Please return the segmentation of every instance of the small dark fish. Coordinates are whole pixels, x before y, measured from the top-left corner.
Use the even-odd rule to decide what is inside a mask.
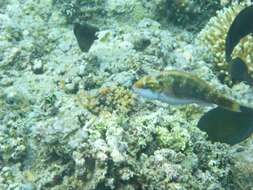
[[[243,61],[243,60],[238,57],[235,58],[230,61],[230,66],[229,71],[232,82],[235,83],[239,82],[244,81],[248,84],[251,85],[253,85],[253,80],[248,71],[248,67]]]
[[[97,38],[98,37],[94,34],[100,30],[95,26],[93,26],[86,23],[81,24],[79,23],[75,23],[74,26],[74,33],[77,40],[78,44],[80,48],[83,52],[88,52],[88,51],[93,43]]]
[[[248,7],[247,7],[240,12],[235,18],[230,27],[226,37],[225,44],[225,51],[226,61],[229,62],[230,62],[232,58],[231,55],[235,47],[240,41],[240,39],[253,32],[253,24],[252,20],[253,16],[253,5],[252,5]]]
[[[219,107],[213,109],[204,114],[199,121],[197,126],[203,131],[207,132],[209,140],[213,141],[214,142],[219,142],[226,143],[232,145],[236,144],[241,142],[250,136],[253,131],[253,109],[245,107],[246,106],[241,106],[241,112],[233,112],[229,110]]]
[[[252,20],[253,16],[253,5],[247,7],[240,12],[235,18],[230,27],[225,40],[225,56],[226,60],[229,64],[229,70],[231,78],[233,83],[238,82],[244,81],[251,85],[253,85],[253,79],[249,74],[247,66],[242,59],[238,58],[238,57],[234,59],[233,60],[231,55],[235,47],[240,41],[242,38],[251,33],[253,33],[253,24]]]

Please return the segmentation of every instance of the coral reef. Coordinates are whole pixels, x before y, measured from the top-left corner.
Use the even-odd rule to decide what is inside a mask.
[[[22,121],[20,121],[14,122],[15,118],[11,118],[9,115],[9,120],[6,124],[5,123],[6,127],[2,127],[5,125],[1,125],[0,134],[0,151],[1,155],[0,160],[1,160],[5,163],[12,162],[23,162],[24,156],[26,155],[28,147],[27,139],[28,137],[28,132],[22,124]],[[7,117],[2,120],[7,121]]]
[[[129,24],[133,24],[146,17],[149,15],[150,9],[149,7],[145,7],[145,2],[138,0],[139,1],[131,0],[94,0],[86,1],[66,0],[68,1],[60,0],[54,0],[53,2],[54,6],[60,9],[67,22],[70,23],[84,21],[88,20],[94,22],[98,24],[103,23],[103,25],[109,25],[116,22],[114,21],[119,21],[123,23],[125,22]],[[131,22],[129,22],[129,17],[131,18]],[[156,4],[155,2],[151,5]]]
[[[132,25],[137,23],[144,18],[150,18],[161,22],[166,25],[171,23],[175,23],[178,25],[194,31],[198,31],[198,28],[203,26],[207,21],[210,17],[214,15],[216,11],[222,8],[221,7],[230,3],[226,1],[214,0],[208,0],[204,1],[198,0],[159,0],[155,1],[139,0],[106,0],[96,1],[98,0],[84,1],[70,0],[66,1],[60,0],[54,0],[54,5],[59,8],[66,19],[70,23],[78,21],[86,21],[98,23],[98,24],[103,23],[103,27],[105,27],[104,25],[110,26],[110,24],[119,24],[114,22],[119,20],[121,25]],[[194,16],[196,19],[192,19]]]
[[[163,127],[159,127],[158,129],[157,127],[157,138],[158,144],[159,144],[163,147],[169,147],[175,150],[182,151],[186,150],[185,149],[188,145],[189,139],[190,137],[187,131],[188,130],[180,129],[179,127],[175,127],[171,130],[167,130],[169,129]]]
[[[232,169],[234,174],[237,174],[233,176],[233,177],[238,187],[236,188],[241,189],[251,189],[253,186],[251,179],[253,175],[252,166],[252,156],[251,158],[252,152],[252,139],[250,139],[240,145],[236,145],[236,146],[233,153],[234,160],[236,160],[235,164]]]
[[[232,153],[233,147],[208,141],[207,136],[195,126],[202,114],[209,109],[197,105],[175,106],[147,100],[133,94],[131,87],[134,81],[144,75],[166,70],[177,69],[191,72],[213,84],[224,93],[240,99],[249,105],[252,100],[252,90],[247,85],[239,84],[230,89],[219,82],[211,70],[212,55],[204,48],[193,43],[194,34],[176,26],[165,28],[158,21],[166,12],[168,1],[164,0],[155,1],[95,0],[84,1],[70,0],[48,0],[44,1],[24,0],[0,1],[0,75],[0,189],[22,189],[31,190],[35,189],[56,190],[68,189],[83,190],[136,190],[147,189],[151,190],[184,189],[239,189],[245,185],[239,174],[240,159],[235,159]],[[87,53],[80,51],[70,23],[82,20],[97,23],[101,29],[97,34],[98,38]],[[177,15],[181,24],[188,20],[185,12],[190,4],[186,4]],[[201,8],[206,2],[210,6],[217,1],[191,1],[195,6],[198,2]],[[251,176],[250,171],[245,170],[244,176]],[[170,10],[175,9],[174,3]],[[214,6],[210,12],[218,7]]]
[[[72,22],[76,20],[78,18],[81,20],[91,19],[92,17],[96,17],[97,15],[101,15],[102,17],[106,13],[104,9],[105,3],[107,1],[102,0],[100,1],[96,0],[92,1],[87,1],[65,0],[53,0],[53,5],[57,7],[62,13],[66,18],[68,22]]]
[[[159,183],[159,189],[177,188],[185,188],[198,189],[216,187],[224,187],[233,186],[233,182],[230,179],[230,165],[232,160],[227,146],[219,144],[212,144],[205,140],[206,136],[196,128],[192,128],[185,122],[185,128],[177,126],[171,122],[179,112],[177,114],[169,116],[165,109],[160,109],[152,115],[140,114],[132,115],[131,120],[113,113],[104,113],[99,116],[94,116],[87,112],[82,112],[78,114],[72,110],[61,118],[57,119],[48,120],[46,125],[42,122],[33,128],[35,140],[37,144],[43,147],[38,153],[39,157],[34,161],[34,166],[29,170],[36,180],[36,185],[42,188],[62,189],[66,188],[85,189],[123,189],[130,185],[134,189],[156,189]],[[159,128],[168,126],[173,132],[168,134],[170,140],[160,138],[160,134],[156,132]],[[199,183],[199,178],[203,179],[203,184]],[[39,168],[44,168],[43,172],[39,172]],[[155,138],[161,139],[156,143]]]
[[[214,68],[220,80],[228,84],[231,84],[228,74],[228,64],[225,60],[225,40],[227,32],[233,20],[238,13],[249,4],[247,3],[234,3],[229,7],[221,10],[217,12],[217,16],[211,18],[205,27],[198,35],[200,45],[203,44],[209,48],[211,53],[213,54],[214,60],[213,65],[214,63]],[[240,57],[249,66],[249,70],[252,75],[253,70],[253,66],[251,65],[252,61],[253,53],[252,55],[253,49],[253,41],[252,36],[248,35],[240,41],[240,42],[235,48],[233,52],[233,57]]]
[[[171,20],[176,23],[189,29],[189,30],[198,31],[198,28],[200,28],[206,23],[209,18],[215,14],[215,12],[221,8],[223,4],[228,4],[225,2],[221,2],[218,0],[208,0],[204,1],[198,0],[167,0],[168,15],[168,19]],[[194,18],[196,19],[191,19]]]
[[[85,92],[81,91],[77,96],[77,102],[92,113],[97,114],[104,111],[112,112],[114,111],[123,113],[127,113],[133,110],[134,102],[134,98],[133,94],[129,90],[125,89],[122,87],[113,86],[111,87],[104,87],[100,88],[97,92],[93,92],[94,95],[85,95]]]

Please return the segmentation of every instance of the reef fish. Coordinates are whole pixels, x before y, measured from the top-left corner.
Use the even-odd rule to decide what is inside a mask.
[[[171,104],[188,104],[192,103],[205,104],[215,104],[229,110],[236,112],[240,112],[240,104],[233,100],[227,97],[220,93],[211,86],[204,80],[193,75],[182,71],[170,70],[172,71],[166,71],[154,76],[145,76],[140,79],[134,83],[133,88],[134,92],[144,97],[157,100]]]
[[[90,48],[94,41],[97,39],[96,32],[100,31],[98,30],[100,29],[95,26],[90,25],[86,23],[79,24],[81,23],[75,23],[74,26],[74,34],[77,40],[79,46],[82,51],[87,52]]]
[[[224,109],[220,107],[218,107],[209,111],[202,116],[199,121],[197,125],[201,130],[206,132],[208,135],[208,139],[214,142],[219,142],[226,143],[232,145],[239,143],[244,140],[252,134],[253,130],[253,110],[250,108],[245,107],[241,107],[241,112],[234,112]]]
[[[233,59],[230,62],[229,72],[231,77],[232,82],[235,83],[239,82],[244,81],[248,84],[251,85],[253,85],[253,79],[250,75],[248,69],[248,67],[241,58],[237,57]]]
[[[231,55],[235,47],[240,41],[242,38],[251,33],[253,33],[253,24],[252,20],[253,16],[253,5],[250,6],[245,8],[236,16],[231,25],[228,31],[225,41],[225,56],[226,60],[229,64],[230,70],[230,75],[233,82],[236,82],[245,81],[250,84],[253,84],[253,80],[249,75],[247,66],[242,59],[238,58],[233,60]],[[239,73],[238,68],[240,68],[243,74]],[[238,74],[240,75],[238,78]]]

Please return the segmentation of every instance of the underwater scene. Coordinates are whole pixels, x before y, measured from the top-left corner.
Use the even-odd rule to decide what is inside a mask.
[[[0,0],[0,190],[253,190],[253,25],[253,2],[248,0],[16,0]]]

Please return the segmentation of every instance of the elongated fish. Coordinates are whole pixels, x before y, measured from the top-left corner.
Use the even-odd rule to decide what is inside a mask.
[[[235,47],[240,41],[242,38],[251,33],[253,33],[253,21],[252,23],[253,15],[253,5],[250,6],[245,8],[236,16],[231,25],[228,31],[225,41],[225,56],[226,60],[229,64],[230,70],[229,68],[231,78],[233,82],[239,82],[244,81],[250,84],[251,85],[253,85],[253,80],[251,76],[249,74],[247,66],[242,59],[238,58],[234,59],[233,60],[231,55]]]
[[[240,112],[240,105],[235,101],[223,95],[216,90],[212,87],[205,81],[199,78],[188,73],[179,71],[171,70],[172,71],[167,71],[155,76],[145,76],[134,83],[133,90],[140,95],[147,98],[158,100],[171,104],[188,104],[192,103],[205,104],[215,104],[229,110],[236,112]]]

